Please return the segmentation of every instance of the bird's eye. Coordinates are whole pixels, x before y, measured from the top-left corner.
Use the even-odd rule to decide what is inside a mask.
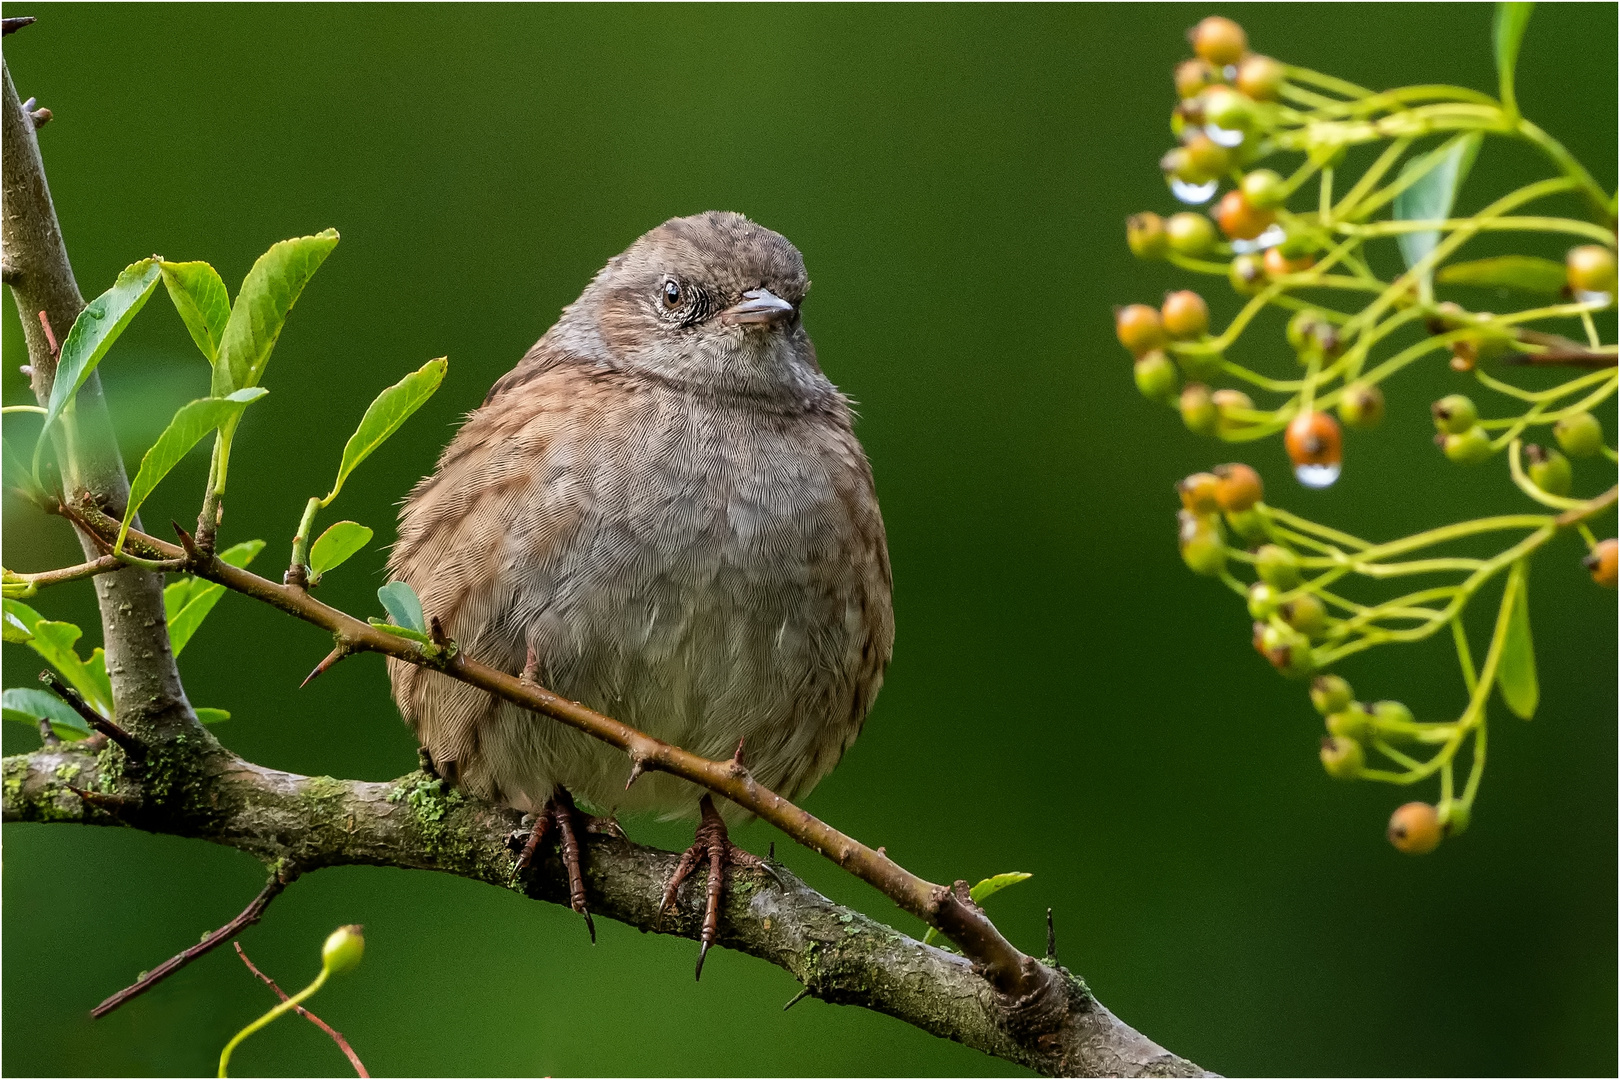
[[[666,280],[663,286],[663,302],[667,308],[673,309],[679,306],[683,298],[683,292],[679,284],[672,280]]]

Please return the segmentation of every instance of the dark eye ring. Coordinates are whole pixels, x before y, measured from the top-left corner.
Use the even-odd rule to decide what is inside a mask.
[[[666,307],[673,309],[679,306],[683,298],[682,290],[679,284],[673,280],[666,280],[663,286],[663,301]]]

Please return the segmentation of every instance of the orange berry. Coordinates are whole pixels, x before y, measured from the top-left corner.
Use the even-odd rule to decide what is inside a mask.
[[[1201,21],[1189,34],[1190,40],[1197,55],[1211,64],[1222,67],[1235,63],[1242,58],[1247,49],[1246,33],[1239,24],[1229,19],[1218,16],[1210,16]]]
[[[1253,100],[1276,100],[1285,81],[1285,67],[1272,57],[1255,54],[1247,57],[1239,64],[1236,82],[1237,88]]]
[[[1438,813],[1435,807],[1429,804],[1415,801],[1402,805],[1391,815],[1387,834],[1391,844],[1405,854],[1425,854],[1433,851],[1439,844],[1442,838],[1442,831]]]
[[[1280,247],[1271,247],[1264,252],[1263,265],[1268,275],[1274,278],[1304,271],[1314,265],[1314,256],[1307,255],[1292,259],[1285,256]]]
[[[1578,293],[1605,293],[1613,295],[1616,290],[1616,262],[1614,253],[1605,247],[1597,245],[1583,245],[1572,249],[1567,253],[1566,262],[1568,285]]]
[[[1217,206],[1214,216],[1223,233],[1230,239],[1251,240],[1261,235],[1276,219],[1274,211],[1257,209],[1250,204],[1240,189],[1232,189],[1222,198]]]
[[[1168,293],[1161,307],[1162,328],[1173,338],[1184,339],[1201,337],[1209,328],[1209,311],[1206,303],[1198,293],[1190,290]]]
[[[1603,587],[1615,589],[1617,582],[1617,572],[1620,568],[1616,563],[1620,558],[1620,544],[1613,538],[1602,540],[1582,562],[1590,571],[1594,582]]]
[[[1342,460],[1342,439],[1339,425],[1329,414],[1314,411],[1297,414],[1289,423],[1285,433],[1285,446],[1291,460],[1296,466],[1311,465],[1338,465]]]
[[[1207,61],[1200,58],[1193,58],[1184,61],[1176,67],[1174,78],[1175,86],[1179,97],[1183,100],[1193,98],[1207,86],[1220,80],[1220,73],[1214,70]]]
[[[1249,509],[1263,498],[1263,483],[1258,473],[1250,466],[1239,462],[1216,467],[1214,471],[1219,480],[1214,493],[1216,501],[1223,511],[1235,513]]]
[[[1178,482],[1177,486],[1184,508],[1198,515],[1207,515],[1215,513],[1220,509],[1218,494],[1221,479],[1213,473],[1195,473]]]
[[[1119,342],[1134,354],[1139,356],[1165,344],[1164,328],[1158,310],[1145,304],[1132,304],[1116,310],[1116,331]]]

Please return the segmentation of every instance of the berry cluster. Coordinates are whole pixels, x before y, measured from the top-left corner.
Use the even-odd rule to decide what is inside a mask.
[[[1181,481],[1180,549],[1190,570],[1220,578],[1246,599],[1257,651],[1286,676],[1316,677],[1311,697],[1328,724],[1320,759],[1331,776],[1409,784],[1438,775],[1439,804],[1409,803],[1395,812],[1388,835],[1397,849],[1422,854],[1465,827],[1483,770],[1487,703],[1494,688],[1518,716],[1534,712],[1537,692],[1525,593],[1528,557],[1564,530],[1577,529],[1588,544],[1587,566],[1598,585],[1615,586],[1616,541],[1598,541],[1585,523],[1613,507],[1615,454],[1594,411],[1617,393],[1616,345],[1602,342],[1593,316],[1616,305],[1615,205],[1567,151],[1516,112],[1509,67],[1499,100],[1461,87],[1424,85],[1379,93],[1250,51],[1241,26],[1212,16],[1189,33],[1195,55],[1176,68],[1172,127],[1180,143],[1161,159],[1170,192],[1184,204],[1212,210],[1137,214],[1127,221],[1126,240],[1135,255],[1225,279],[1246,302],[1225,328],[1213,329],[1209,304],[1194,290],[1170,291],[1158,307],[1137,303],[1116,309],[1116,336],[1134,358],[1135,383],[1146,398],[1177,409],[1187,429],[1231,443],[1281,435],[1297,481],[1312,489],[1334,484],[1344,467],[1344,429],[1374,429],[1386,413],[1383,382],[1425,357],[1448,356],[1450,369],[1510,404],[1509,415],[1487,417],[1461,392],[1432,403],[1437,445],[1449,462],[1474,466],[1503,453],[1516,487],[1555,514],[1509,514],[1456,523],[1379,545],[1266,504],[1256,470],[1235,462]],[[1369,647],[1424,639],[1451,631],[1468,703],[1456,719],[1421,723],[1398,701],[1360,705],[1330,666]],[[1470,216],[1453,216],[1455,196],[1486,134],[1522,140],[1542,150],[1560,173],[1499,197]],[[1285,378],[1266,374],[1234,359],[1243,334],[1267,307],[1288,311],[1285,341],[1298,366]],[[1548,233],[1582,240],[1561,263],[1527,254],[1457,261],[1459,248],[1484,233]],[[1495,632],[1477,669],[1462,621],[1463,610],[1486,584],[1505,579]],[[1474,311],[1435,292],[1456,285],[1530,297],[1530,306],[1503,314]],[[1356,579],[1384,581],[1410,575],[1443,580],[1391,600],[1367,604],[1341,592]],[[1531,201],[1572,191],[1592,203],[1594,221],[1517,213]],[[1509,534],[1513,543],[1489,559],[1426,550],[1489,534]],[[1510,374],[1572,367],[1583,372],[1545,390],[1519,386]],[[1405,267],[1388,281],[1374,272],[1390,258],[1372,247],[1389,241]],[[1572,458],[1609,490],[1582,499]],[[1456,791],[1452,767],[1465,744],[1472,756],[1466,787]],[[1358,173],[1347,164],[1351,148],[1382,147]],[[1577,338],[1531,327],[1561,322],[1574,327]],[[1536,428],[1548,429],[1547,446],[1524,441]],[[1249,392],[1282,398],[1258,405]]]

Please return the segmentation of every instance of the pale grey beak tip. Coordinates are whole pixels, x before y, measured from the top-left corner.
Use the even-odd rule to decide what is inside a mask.
[[[792,304],[780,298],[767,289],[760,288],[746,291],[741,301],[721,313],[721,320],[728,325],[773,324],[789,319],[796,310]]]

